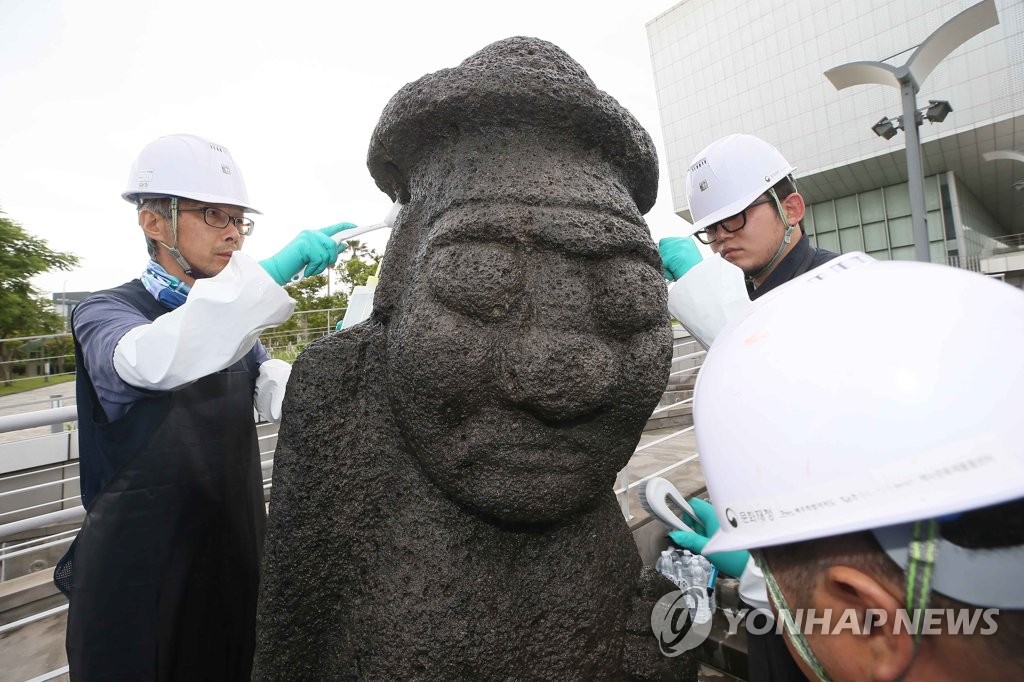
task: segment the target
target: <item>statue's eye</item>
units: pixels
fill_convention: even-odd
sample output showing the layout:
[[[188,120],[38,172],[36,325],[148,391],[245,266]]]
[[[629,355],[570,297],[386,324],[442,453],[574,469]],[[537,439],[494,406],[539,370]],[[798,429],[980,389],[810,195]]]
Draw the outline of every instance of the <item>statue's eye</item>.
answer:
[[[522,295],[522,269],[518,263],[515,252],[509,247],[493,243],[461,243],[440,248],[431,257],[429,269],[429,282],[432,293],[447,307],[461,313],[486,321],[496,321],[504,319],[518,304]]]
[[[617,336],[629,335],[665,322],[667,318],[667,287],[662,275],[650,265],[634,258],[621,257],[607,260],[594,272],[595,296],[595,311],[605,332]]]

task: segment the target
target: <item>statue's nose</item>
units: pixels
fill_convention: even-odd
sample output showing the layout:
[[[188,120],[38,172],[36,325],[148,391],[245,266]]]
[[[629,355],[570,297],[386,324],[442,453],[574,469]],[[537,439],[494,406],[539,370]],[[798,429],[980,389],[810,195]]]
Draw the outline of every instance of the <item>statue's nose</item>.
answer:
[[[502,355],[498,372],[499,384],[511,402],[532,412],[545,421],[564,421],[588,414],[604,404],[613,381],[616,365],[613,350],[598,337],[551,329],[535,329],[510,341]]]

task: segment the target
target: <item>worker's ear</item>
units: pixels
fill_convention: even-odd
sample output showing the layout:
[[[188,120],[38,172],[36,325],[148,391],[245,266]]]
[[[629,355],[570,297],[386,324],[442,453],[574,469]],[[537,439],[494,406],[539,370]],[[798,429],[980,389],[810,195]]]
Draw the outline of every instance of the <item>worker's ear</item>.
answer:
[[[796,226],[804,217],[806,210],[806,206],[803,197],[798,192],[793,192],[783,199],[781,203],[789,225]]]
[[[826,669],[856,670],[858,677],[884,682],[898,680],[911,665],[914,655],[913,642],[905,621],[901,619],[903,602],[880,581],[873,576],[846,565],[833,565],[825,570],[823,578],[814,593],[815,609],[831,609],[832,614],[851,614],[848,621],[833,622],[833,629],[829,635],[815,638],[822,649],[821,660]]]
[[[155,240],[159,242],[171,243],[173,240],[170,234],[170,230],[169,221],[150,209],[143,209],[138,212],[138,220],[139,224],[147,238]]]

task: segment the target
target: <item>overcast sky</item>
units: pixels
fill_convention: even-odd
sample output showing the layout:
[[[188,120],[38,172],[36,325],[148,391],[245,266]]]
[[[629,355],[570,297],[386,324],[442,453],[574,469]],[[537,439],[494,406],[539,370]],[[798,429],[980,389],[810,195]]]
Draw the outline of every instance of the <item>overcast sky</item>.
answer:
[[[583,65],[595,82],[633,113],[654,139],[660,156],[664,155],[645,24],[676,4],[676,0],[519,0],[502,2],[414,1],[384,2],[170,0],[0,0],[0,210],[53,248],[78,254],[83,265],[71,273],[56,271],[33,280],[40,290],[50,292],[92,290],[115,286],[140,274],[147,257],[132,205],[120,199],[134,158],[146,143],[162,135],[181,132],[197,134],[227,146],[244,174],[251,203],[264,212],[244,249],[258,259],[272,254],[302,229],[322,227],[343,220],[363,224],[382,220],[391,203],[376,187],[364,163],[370,135],[386,102],[402,85],[434,70],[454,66],[489,42],[516,35],[536,36],[557,44]],[[680,231],[686,224],[673,213],[663,157],[658,203],[646,217],[656,238]],[[366,239],[382,251],[387,233]]]

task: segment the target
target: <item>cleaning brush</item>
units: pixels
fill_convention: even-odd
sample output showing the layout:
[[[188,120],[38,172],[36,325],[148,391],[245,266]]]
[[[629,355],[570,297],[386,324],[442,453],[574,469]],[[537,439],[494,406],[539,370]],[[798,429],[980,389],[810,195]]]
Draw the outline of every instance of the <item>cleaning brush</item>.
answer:
[[[659,477],[654,477],[647,481],[645,485],[638,489],[638,495],[641,506],[650,514],[654,516],[671,529],[693,532],[697,532],[683,521],[668,507],[669,498],[687,515],[694,520],[694,524],[700,527],[697,515],[674,485],[666,479]]]
[[[345,241],[357,236],[380,229],[393,227],[398,214],[403,205],[396,201],[383,221],[377,223],[346,229],[332,236],[336,243],[340,244]],[[302,278],[303,269],[301,269],[291,277],[291,282],[299,282]]]

